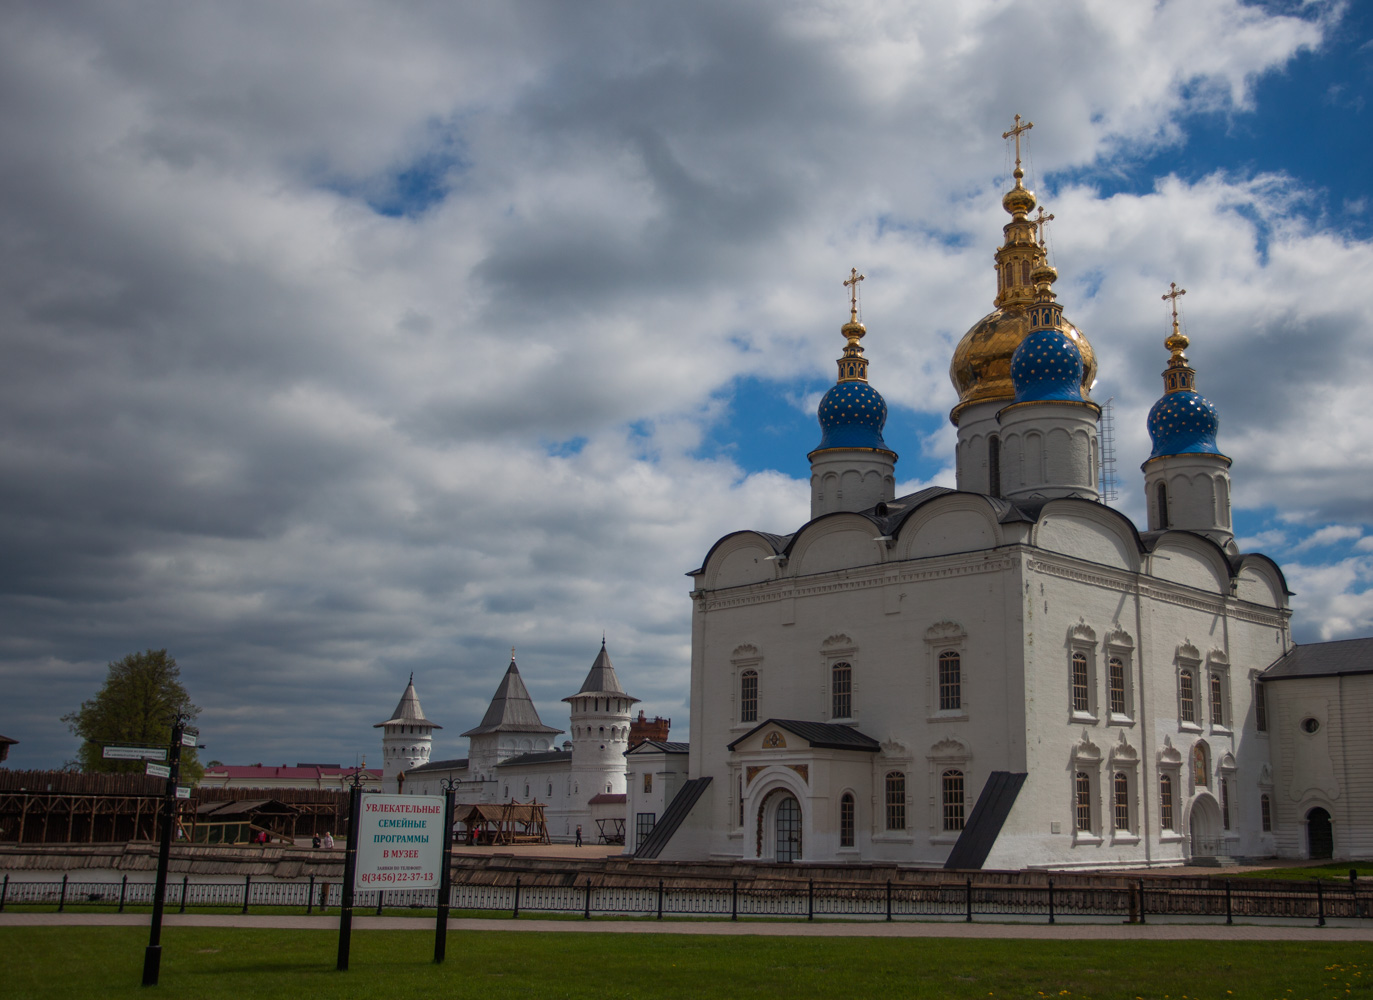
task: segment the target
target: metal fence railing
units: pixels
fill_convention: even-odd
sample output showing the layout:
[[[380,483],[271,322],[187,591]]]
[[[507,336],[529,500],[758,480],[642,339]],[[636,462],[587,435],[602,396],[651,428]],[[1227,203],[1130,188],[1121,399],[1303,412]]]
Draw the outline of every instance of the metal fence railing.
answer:
[[[941,883],[803,882],[764,886],[745,881],[705,886],[668,885],[660,879],[618,879],[612,884],[524,884],[521,877],[506,885],[454,881],[449,905],[456,910],[520,913],[561,913],[606,916],[896,920],[901,919],[961,919],[1017,917],[1055,921],[1060,918],[1122,918],[1146,923],[1152,916],[1234,920],[1264,918],[1314,920],[1323,925],[1328,918],[1365,919],[1373,917],[1373,886],[1320,880],[1292,882],[1215,879],[1202,888],[1156,879],[1132,879],[1112,886],[1056,886],[1052,879],[1037,887],[978,882],[966,877]],[[342,886],[336,880],[285,881],[247,877],[235,882],[198,882],[185,877],[167,882],[164,904],[170,912],[184,912],[188,907],[236,909],[246,914],[254,906],[322,912],[341,906]],[[95,906],[125,908],[152,905],[156,885],[142,880],[86,881],[65,875],[59,880],[26,880],[5,875],[0,883],[0,911],[17,905],[48,907]],[[436,909],[438,890],[381,889],[355,891],[356,910]]]

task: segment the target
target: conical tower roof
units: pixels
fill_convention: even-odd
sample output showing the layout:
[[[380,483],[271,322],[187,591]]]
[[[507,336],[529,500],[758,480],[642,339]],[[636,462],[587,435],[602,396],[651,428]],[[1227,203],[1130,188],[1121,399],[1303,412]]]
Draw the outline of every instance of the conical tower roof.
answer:
[[[463,738],[499,732],[527,732],[556,734],[564,731],[543,724],[523,682],[513,657],[508,668],[479,726],[462,734]]]
[[[577,694],[561,700],[569,703],[579,696],[589,694],[618,695],[632,703],[639,701],[639,699],[628,696],[619,682],[606,648],[605,639],[593,664]]]
[[[414,687],[412,673],[406,688],[400,700],[390,718],[382,723],[374,724],[374,728],[379,728],[394,724],[421,725],[437,729],[442,727],[426,719],[424,715]]]

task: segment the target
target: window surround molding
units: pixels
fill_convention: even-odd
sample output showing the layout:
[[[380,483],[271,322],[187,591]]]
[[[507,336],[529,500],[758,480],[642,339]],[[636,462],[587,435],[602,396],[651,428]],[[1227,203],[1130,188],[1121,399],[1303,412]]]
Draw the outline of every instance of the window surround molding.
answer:
[[[880,752],[872,755],[872,770],[873,808],[869,818],[870,838],[875,843],[913,844],[914,815],[912,793],[912,773],[913,757],[909,746],[898,738],[882,742]],[[895,770],[905,774],[905,804],[906,826],[904,830],[887,830],[886,825],[886,776]]]
[[[1175,666],[1177,701],[1177,716],[1179,731],[1201,733],[1203,729],[1204,709],[1208,706],[1209,688],[1202,670],[1202,658],[1199,650],[1188,642],[1177,647],[1174,660]],[[1184,715],[1182,681],[1184,671],[1190,671],[1192,680],[1192,720],[1187,720]]]
[[[1099,717],[1099,699],[1097,673],[1097,633],[1082,619],[1068,630],[1067,645],[1067,702],[1069,713],[1069,724],[1097,724]],[[1082,654],[1086,661],[1086,710],[1074,708],[1074,691],[1073,662],[1075,654]]]
[[[1117,625],[1106,636],[1104,641],[1107,669],[1107,692],[1106,715],[1108,725],[1133,727],[1137,715],[1134,676],[1134,659],[1135,645],[1131,636]],[[1110,710],[1110,663],[1113,658],[1118,658],[1122,662],[1123,670],[1124,701],[1125,713],[1117,713]]]
[[[824,712],[822,717],[827,721],[857,725],[859,721],[858,698],[860,685],[856,657],[859,650],[857,645],[847,634],[835,634],[825,639],[821,645],[821,654],[824,665],[822,689]],[[850,715],[841,717],[832,715],[834,702],[833,675],[835,665],[847,662],[850,668]]]
[[[735,648],[730,659],[732,669],[731,680],[730,709],[732,722],[731,731],[746,731],[757,724],[758,718],[748,721],[742,721],[741,683],[744,673],[752,669],[758,677],[756,696],[761,702],[762,676],[762,666],[763,658],[757,646],[750,644],[744,644]]]
[[[1096,845],[1101,843],[1102,805],[1100,783],[1102,756],[1100,749],[1090,739],[1088,731],[1084,729],[1081,740],[1073,746],[1069,776],[1071,829],[1073,830],[1073,845]],[[1090,819],[1089,828],[1085,830],[1078,829],[1077,816],[1078,796],[1077,775],[1080,771],[1087,776],[1090,787]]]
[[[927,722],[949,722],[966,721],[969,717],[969,700],[970,686],[967,682],[967,633],[963,626],[956,622],[945,620],[931,626],[925,631],[926,661]],[[959,709],[940,710],[940,679],[939,675],[940,655],[946,652],[955,652],[959,658]]]
[[[1141,809],[1139,775],[1139,755],[1136,749],[1127,742],[1125,732],[1121,729],[1117,743],[1111,750],[1109,764],[1112,812],[1111,835],[1112,843],[1124,845],[1136,844],[1140,841]],[[1128,822],[1125,830],[1116,829],[1114,820],[1115,798],[1115,777],[1117,773],[1125,774],[1128,786]]]
[[[927,755],[929,796],[928,801],[927,827],[930,832],[929,843],[937,845],[954,844],[963,831],[944,831],[943,826],[943,790],[942,777],[944,770],[957,769],[964,775],[964,825],[972,812],[968,797],[971,786],[970,765],[974,755],[966,744],[949,736],[932,746]]]
[[[1173,744],[1170,737],[1165,735],[1163,745],[1157,754],[1156,765],[1160,776],[1167,775],[1171,781],[1173,804],[1173,827],[1160,827],[1160,842],[1179,842],[1184,839],[1181,829],[1181,819],[1185,797],[1181,777],[1183,762],[1183,755]],[[1162,819],[1160,806],[1160,825]]]
[[[1206,667],[1206,695],[1207,715],[1211,732],[1226,735],[1231,734],[1233,721],[1230,684],[1230,665],[1228,657],[1222,649],[1213,649],[1208,653]],[[1212,700],[1212,679],[1216,675],[1220,680],[1221,707],[1220,717],[1217,719]]]

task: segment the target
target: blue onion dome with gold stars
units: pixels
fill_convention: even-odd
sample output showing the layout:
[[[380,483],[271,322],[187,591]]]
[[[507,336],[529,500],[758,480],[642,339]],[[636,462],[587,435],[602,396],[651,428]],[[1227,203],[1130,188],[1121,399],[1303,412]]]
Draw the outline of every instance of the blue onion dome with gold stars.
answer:
[[[840,329],[848,341],[838,362],[838,379],[836,384],[826,392],[818,407],[818,419],[822,429],[822,439],[812,454],[831,449],[862,449],[891,452],[882,436],[887,414],[887,406],[881,394],[869,385],[867,379],[868,361],[859,342],[866,332],[864,325],[857,320],[856,282],[863,280],[855,269],[851,280],[844,283],[855,288],[850,320]]]
[[[1063,330],[1062,306],[1055,301],[1051,286],[1058,273],[1045,263],[1040,263],[1031,274],[1036,286],[1036,301],[1028,309],[1031,331],[1014,351],[1011,363],[1011,373],[1016,402],[1065,401],[1082,402],[1083,356],[1076,343]]]
[[[1218,412],[1212,403],[1195,391],[1195,373],[1184,353],[1189,344],[1188,338],[1180,332],[1175,310],[1172,332],[1164,343],[1171,353],[1168,366],[1163,373],[1166,393],[1152,406],[1147,419],[1147,427],[1153,446],[1150,459],[1183,454],[1221,454],[1216,442],[1219,420]]]

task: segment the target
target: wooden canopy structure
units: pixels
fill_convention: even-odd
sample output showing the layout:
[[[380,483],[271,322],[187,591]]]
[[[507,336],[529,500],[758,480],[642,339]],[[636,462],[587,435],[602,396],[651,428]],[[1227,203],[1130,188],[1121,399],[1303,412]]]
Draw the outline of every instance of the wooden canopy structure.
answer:
[[[256,799],[203,803],[198,806],[190,834],[191,842],[207,844],[251,844],[257,835],[265,832],[269,839],[294,843],[300,811],[294,806],[272,799]]]
[[[545,805],[537,802],[521,803],[512,800],[503,804],[480,804],[460,807],[455,821],[466,825],[464,842],[468,844],[510,845],[519,844],[546,844],[551,843],[545,820]]]

